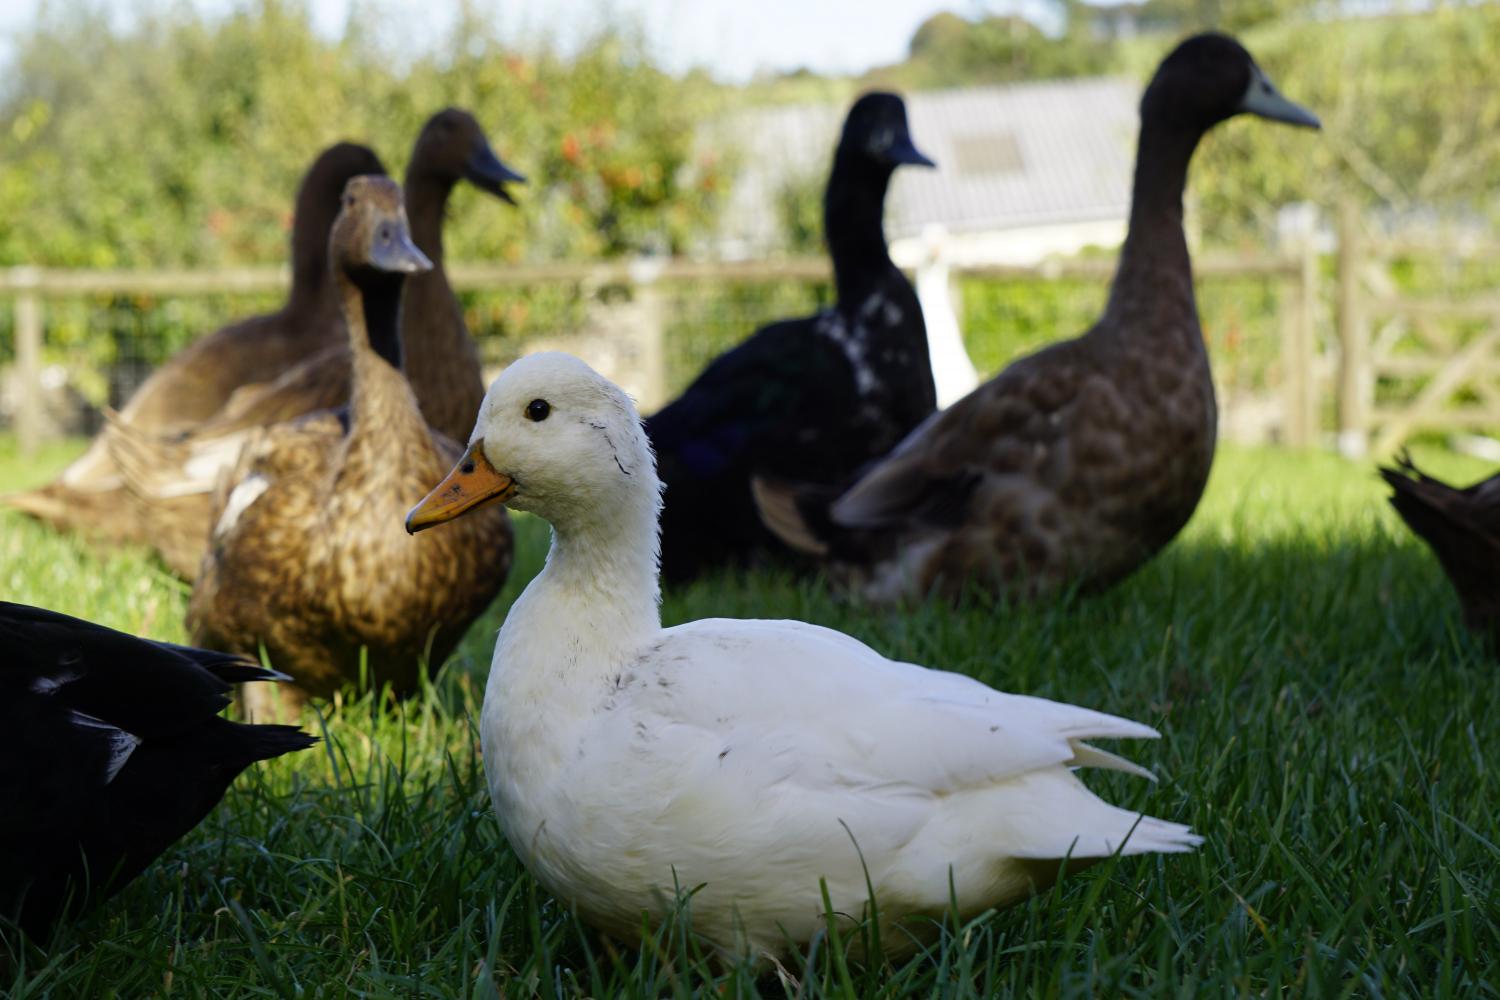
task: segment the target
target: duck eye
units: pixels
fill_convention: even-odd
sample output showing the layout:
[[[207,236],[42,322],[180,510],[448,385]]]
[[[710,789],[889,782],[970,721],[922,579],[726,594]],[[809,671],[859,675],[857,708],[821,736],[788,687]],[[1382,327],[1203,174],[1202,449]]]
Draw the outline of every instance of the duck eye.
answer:
[[[528,420],[538,422],[546,419],[550,413],[550,405],[546,400],[538,398],[531,401],[526,408],[525,414]]]

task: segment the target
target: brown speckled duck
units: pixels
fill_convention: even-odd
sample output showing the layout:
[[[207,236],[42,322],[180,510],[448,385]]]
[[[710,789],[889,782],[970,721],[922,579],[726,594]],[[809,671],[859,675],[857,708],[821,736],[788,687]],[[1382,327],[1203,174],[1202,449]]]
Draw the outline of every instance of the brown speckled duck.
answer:
[[[428,427],[401,369],[399,310],[404,279],[431,266],[411,240],[400,191],[392,181],[374,176],[351,180],[330,241],[330,262],[340,293],[353,359],[353,386],[347,411],[321,413],[264,429],[245,445],[234,473],[218,492],[210,546],[189,604],[188,625],[195,642],[253,654],[263,646],[271,662],[310,694],[325,695],[359,675],[362,647],[368,651],[369,677],[404,694],[417,688],[421,661],[436,669],[498,592],[508,571],[511,546],[510,524],[499,507],[482,513],[470,529],[407,536],[404,513],[459,458],[461,447]]]
[[[153,373],[124,407],[115,422],[143,435],[170,434],[195,426],[218,412],[240,387],[269,381],[306,358],[344,340],[337,299],[326,269],[328,236],[347,180],[358,175],[385,172],[376,154],[362,145],[339,143],[322,152],[305,174],[296,198],[292,237],[292,283],[287,302],[277,311],[236,322],[190,344]],[[149,542],[148,529],[131,508],[110,449],[108,428],[56,481],[38,490],[2,498],[7,504],[63,530],[78,531],[96,539],[114,542]]]
[[[434,266],[407,279],[402,298],[401,333],[407,378],[431,427],[456,440],[464,440],[473,424],[484,390],[477,348],[464,323],[461,308],[443,270],[442,230],[447,203],[455,185],[464,180],[510,204],[515,204],[506,186],[525,179],[499,160],[474,116],[454,107],[430,117],[416,140],[404,185],[413,240]],[[208,540],[216,481],[234,463],[244,439],[262,427],[345,405],[350,395],[351,353],[338,319],[339,342],[289,368],[273,381],[250,386],[235,394],[218,414],[186,433],[155,439],[122,429],[110,439],[140,522],[150,526],[145,539],[173,571],[190,582],[196,577]]]
[[[1404,455],[1395,467],[1381,468],[1381,474],[1394,491],[1389,501],[1411,530],[1430,546],[1459,596],[1467,626],[1490,636],[1496,652],[1500,654],[1500,474],[1463,488],[1452,487],[1423,473]]]
[[[970,395],[928,419],[833,502],[782,483],[757,482],[757,500],[767,525],[793,547],[824,556],[837,574],[874,601],[891,601],[935,591],[954,596],[972,582],[1032,598],[1070,586],[1097,591],[1125,577],[1168,543],[1192,516],[1207,479],[1215,448],[1216,410],[1209,363],[1197,314],[1189,255],[1182,226],[1182,199],[1189,162],[1200,139],[1215,124],[1242,113],[1315,128],[1318,119],[1280,95],[1242,46],[1221,34],[1202,34],[1184,41],[1163,61],[1145,93],[1129,230],[1104,314],[1086,334],[1018,360]]]

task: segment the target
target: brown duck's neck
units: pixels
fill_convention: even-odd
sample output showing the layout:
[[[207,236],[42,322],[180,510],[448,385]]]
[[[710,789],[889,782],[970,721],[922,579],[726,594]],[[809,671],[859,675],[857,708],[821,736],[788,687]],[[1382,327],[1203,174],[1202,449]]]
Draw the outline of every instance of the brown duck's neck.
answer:
[[[367,271],[357,274],[341,273],[339,279],[344,315],[352,347],[356,357],[371,353],[398,372],[402,369],[402,347],[399,331],[402,286],[404,280],[403,275]]]
[[[413,458],[431,447],[430,435],[401,366],[401,351],[398,322],[402,275],[365,273],[358,280],[341,274],[345,321],[349,329],[352,359],[352,376],[347,429],[345,464],[352,462],[366,480],[376,474],[368,471],[366,459],[356,458],[392,448]],[[415,444],[418,451],[404,450]]]
[[[442,234],[447,202],[456,184],[454,180],[437,176],[415,165],[408,169],[404,184],[404,195],[410,228],[414,242],[433,263],[436,268],[442,265],[444,252]]]
[[[1193,331],[1197,331],[1196,305],[1193,296],[1191,263],[1183,227],[1183,198],[1189,164],[1203,132],[1172,127],[1150,119],[1143,122],[1139,143],[1129,223],[1105,315],[1105,327],[1132,334],[1180,329],[1174,322],[1190,317]]]

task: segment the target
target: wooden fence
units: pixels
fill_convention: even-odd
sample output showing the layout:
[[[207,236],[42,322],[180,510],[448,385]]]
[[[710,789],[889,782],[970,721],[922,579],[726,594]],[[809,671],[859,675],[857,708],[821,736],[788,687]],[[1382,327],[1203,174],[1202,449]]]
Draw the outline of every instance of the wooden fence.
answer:
[[[1392,262],[1405,259],[1441,260],[1452,266],[1488,264],[1500,275],[1500,243],[1456,239],[1372,238],[1358,210],[1346,203],[1338,209],[1337,329],[1340,352],[1337,409],[1339,447],[1345,454],[1387,456],[1416,432],[1494,432],[1500,428],[1500,283],[1482,289],[1419,296],[1401,292],[1391,276]]]
[[[23,449],[33,448],[43,434],[39,391],[43,340],[48,302],[92,296],[127,295],[178,297],[223,294],[261,294],[285,289],[290,279],[286,268],[254,268],[208,271],[92,271],[16,268],[0,271],[0,298],[12,301],[16,339],[17,394],[15,428]],[[632,300],[650,307],[632,310],[633,336],[640,338],[636,352],[651,370],[641,396],[644,405],[661,400],[652,392],[663,384],[662,311],[657,293],[666,283],[698,281],[744,282],[825,281],[831,276],[826,258],[734,263],[667,259],[533,265],[450,264],[449,277],[456,290],[499,290],[565,283],[587,289],[621,285],[633,289]],[[1320,403],[1315,325],[1319,292],[1318,262],[1310,247],[1286,254],[1201,254],[1194,266],[1199,280],[1255,278],[1277,285],[1281,382],[1281,440],[1293,445],[1309,445],[1317,440]],[[1066,281],[1107,284],[1114,270],[1113,258],[1051,261],[1035,265],[951,266],[951,277],[1043,282]],[[1059,330],[1059,337],[1079,332]]]
[[[1387,454],[1416,432],[1500,431],[1500,281],[1477,292],[1420,297],[1403,292],[1390,274],[1395,261],[1490,262],[1500,276],[1500,242],[1372,237],[1358,211],[1346,203],[1335,212],[1332,262],[1315,252],[1313,232],[1275,254],[1199,254],[1194,267],[1199,281],[1255,277],[1275,284],[1279,330],[1278,439],[1300,447],[1332,441],[1348,455]],[[448,269],[456,289],[482,291],[569,285],[588,291],[616,285],[630,288],[635,302],[629,333],[648,371],[640,393],[643,403],[659,402],[664,364],[660,288],[672,282],[815,282],[829,280],[829,266],[824,258],[729,262],[655,259],[533,265],[455,264]],[[39,389],[48,302],[114,295],[173,297],[280,292],[290,281],[285,267],[203,271],[80,271],[23,267],[0,271],[0,299],[11,300],[15,333],[15,430],[24,448],[32,448],[43,435]],[[1104,285],[1114,270],[1113,258],[1052,261],[1026,266],[951,266],[952,277],[1028,282],[1072,281]]]

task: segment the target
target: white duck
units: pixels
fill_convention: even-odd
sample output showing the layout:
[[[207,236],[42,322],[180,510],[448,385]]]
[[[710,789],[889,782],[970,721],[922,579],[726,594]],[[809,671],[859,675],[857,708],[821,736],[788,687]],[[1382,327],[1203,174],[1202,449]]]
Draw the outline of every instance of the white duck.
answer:
[[[860,915],[873,885],[882,923],[913,929],[950,908],[950,886],[963,916],[1016,902],[1055,879],[1061,859],[1189,850],[1202,841],[1185,827],[1108,805],[1085,788],[1071,769],[1092,765],[1150,777],[1149,771],[1085,743],[1088,739],[1159,736],[1145,725],[1074,706],[998,692],[968,677],[889,660],[846,634],[798,621],[707,619],[663,629],[659,619],[658,546],[659,481],[637,411],[623,391],[572,356],[546,352],[515,362],[489,387],[468,450],[458,466],[408,515],[408,530],[420,531],[494,499],[549,520],[555,532],[545,567],[516,602],[499,634],[481,718],[483,753],[492,799],[508,841],[537,881],[592,923],[623,938],[638,934],[643,911],[660,914],[678,887],[702,887],[692,898],[693,928],[725,953],[772,956],[810,939],[824,924],[820,879],[837,913]],[[891,951],[911,946],[910,934],[884,934]]]

